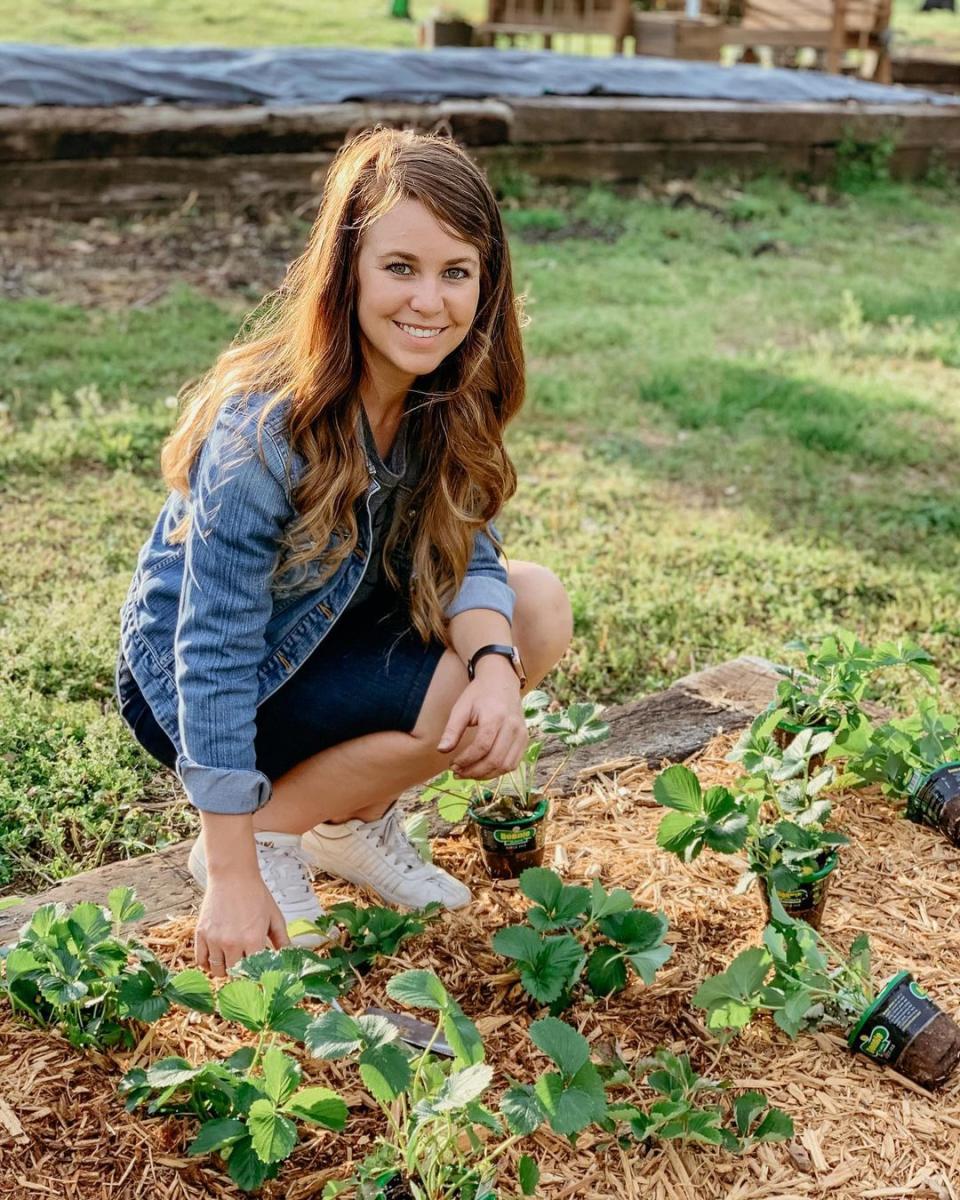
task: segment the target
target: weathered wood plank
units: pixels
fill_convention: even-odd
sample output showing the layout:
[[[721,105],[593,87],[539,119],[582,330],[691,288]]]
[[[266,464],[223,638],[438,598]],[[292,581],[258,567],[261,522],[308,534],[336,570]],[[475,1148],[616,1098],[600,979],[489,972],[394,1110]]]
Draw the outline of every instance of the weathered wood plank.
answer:
[[[185,841],[160,851],[80,873],[24,901],[21,905],[0,912],[0,943],[8,941],[42,904],[60,902],[72,904],[88,900],[103,904],[110,889],[119,886],[133,887],[147,911],[138,927],[149,927],[189,911],[199,903],[199,891],[185,866],[191,842]]]
[[[612,729],[609,741],[580,749],[556,779],[553,790],[560,795],[573,793],[592,767],[609,761],[629,759],[655,766],[664,761],[682,761],[700,749],[716,734],[745,727],[773,696],[777,678],[772,665],[763,659],[745,656],[681,678],[667,690],[633,702],[608,708],[605,715]],[[132,886],[148,911],[139,926],[148,927],[196,910],[201,896],[185,865],[191,842],[185,841],[162,851],[81,873],[27,900],[24,904],[0,913],[0,943],[11,940],[40,904],[60,901],[69,905],[86,899],[102,903],[113,886]],[[563,753],[560,746],[546,749],[540,764],[541,783],[552,774]],[[418,789],[400,797],[405,812],[417,808]]]
[[[722,101],[619,97],[544,97],[512,100],[511,142],[515,144],[569,143],[748,142],[806,146],[836,144],[847,132],[866,141],[895,133],[899,144],[906,146],[960,143],[960,110],[928,105],[847,105],[836,103],[759,104]]]
[[[134,105],[97,108],[46,106],[31,108],[0,108],[0,161],[41,161],[97,158],[216,157],[227,155],[315,154],[336,149],[354,133],[378,124],[428,131],[443,128],[465,145],[499,144],[508,141],[513,110],[498,100],[448,100],[434,105],[351,103],[273,108],[251,105],[232,108]]]
[[[774,169],[789,173],[806,172],[809,168],[809,148],[799,145],[756,142],[721,143],[689,142],[581,143],[476,148],[473,156],[487,168],[510,168],[528,173],[538,180],[552,183],[575,182],[633,182],[663,173],[690,174],[705,168],[727,170],[745,174],[760,173]]]

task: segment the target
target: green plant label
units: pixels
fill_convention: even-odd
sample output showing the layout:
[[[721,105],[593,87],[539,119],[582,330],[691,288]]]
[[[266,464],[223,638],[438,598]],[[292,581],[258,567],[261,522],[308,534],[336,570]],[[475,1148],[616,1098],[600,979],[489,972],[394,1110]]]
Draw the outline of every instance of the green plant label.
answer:
[[[533,847],[536,843],[537,832],[535,828],[513,828],[511,829],[497,829],[493,831],[494,840],[500,845],[512,850],[525,850]]]
[[[946,805],[951,801],[960,798],[960,764],[955,763],[939,769],[921,779],[915,789],[911,788],[906,814],[910,820],[939,829]]]
[[[815,909],[819,906],[829,882],[829,875],[819,879],[802,883],[794,889],[785,890],[777,888],[777,893],[784,908],[789,913],[800,913]]]
[[[910,1044],[940,1014],[940,1009],[929,998],[923,989],[910,978],[904,978],[878,1001],[856,1034],[854,1049],[875,1061],[884,1064],[895,1064]]]

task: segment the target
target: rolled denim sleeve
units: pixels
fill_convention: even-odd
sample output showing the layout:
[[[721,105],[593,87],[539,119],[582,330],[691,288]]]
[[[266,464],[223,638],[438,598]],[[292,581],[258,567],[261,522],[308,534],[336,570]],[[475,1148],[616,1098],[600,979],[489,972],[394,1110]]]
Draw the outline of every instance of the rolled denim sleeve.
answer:
[[[184,574],[174,646],[181,754],[177,757],[177,772],[192,804],[202,811],[236,814],[253,812],[269,800],[272,788],[269,779],[256,768],[255,741],[259,667],[265,655],[265,632],[272,609],[270,582],[279,551],[279,540],[290,508],[282,480],[258,455],[255,423],[228,407],[221,412],[201,451],[192,488],[192,518],[185,551]],[[265,432],[265,450],[280,452]]]
[[[493,539],[487,531],[481,530],[476,534],[473,553],[460,589],[445,611],[446,618],[450,619],[462,612],[474,609],[490,609],[501,614],[512,623],[515,601],[515,592],[508,586],[506,568],[500,559]],[[499,533],[491,522],[490,530],[499,542]]]

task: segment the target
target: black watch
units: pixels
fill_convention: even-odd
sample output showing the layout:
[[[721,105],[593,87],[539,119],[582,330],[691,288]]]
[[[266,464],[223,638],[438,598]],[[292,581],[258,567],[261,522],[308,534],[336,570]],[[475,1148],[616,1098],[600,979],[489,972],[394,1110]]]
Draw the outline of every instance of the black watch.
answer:
[[[484,655],[495,654],[508,658],[520,682],[521,689],[526,686],[526,678],[518,647],[504,644],[490,644],[481,647],[473,655],[467,663],[468,678],[472,681],[475,676],[476,664]]]

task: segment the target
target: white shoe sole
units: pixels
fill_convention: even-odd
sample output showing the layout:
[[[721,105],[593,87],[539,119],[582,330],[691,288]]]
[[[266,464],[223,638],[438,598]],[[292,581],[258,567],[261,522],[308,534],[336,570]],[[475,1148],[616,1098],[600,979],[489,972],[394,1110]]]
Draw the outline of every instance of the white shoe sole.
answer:
[[[382,891],[365,875],[358,869],[340,861],[335,862],[327,855],[328,848],[325,841],[309,830],[300,840],[307,857],[316,868],[324,873],[359,886],[366,887],[373,891],[385,902],[403,908],[414,909],[423,907],[432,901],[425,899],[416,904],[401,898],[397,894]],[[471,892],[457,880],[453,880],[463,891],[463,896],[455,902],[443,899],[439,901],[449,910],[456,910],[467,906],[473,898]]]

